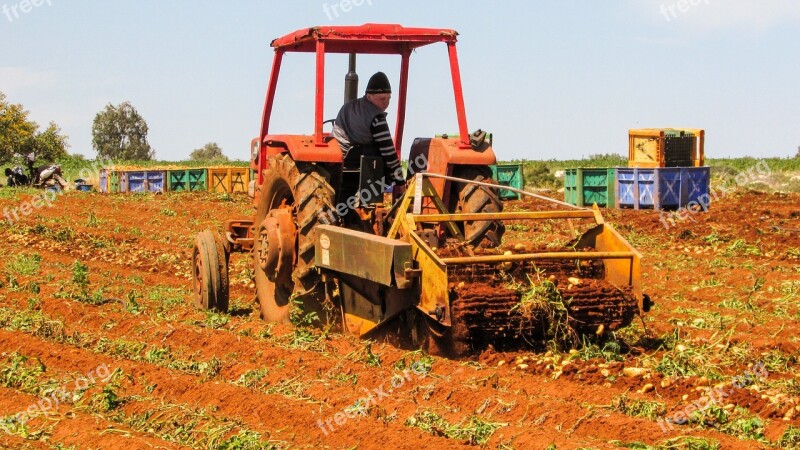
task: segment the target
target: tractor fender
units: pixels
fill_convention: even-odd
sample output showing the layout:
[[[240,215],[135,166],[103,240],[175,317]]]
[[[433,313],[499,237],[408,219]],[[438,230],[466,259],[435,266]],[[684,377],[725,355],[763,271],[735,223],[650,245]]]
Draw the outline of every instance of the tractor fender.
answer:
[[[266,153],[264,158],[266,161],[269,157],[288,152],[294,161],[314,162],[325,163],[337,163],[341,164],[343,161],[341,149],[337,141],[331,138],[327,139],[325,144],[320,146],[314,144],[314,135],[268,135],[265,140]]]
[[[253,147],[257,141],[257,137],[251,144],[251,167],[257,172],[252,194],[254,207],[258,204],[258,200],[260,188],[264,181],[264,173],[269,167],[269,162],[270,157],[288,153],[294,162],[308,162],[342,164],[343,160],[341,149],[338,142],[332,138],[326,138],[326,143],[322,146],[314,145],[314,135],[267,135],[264,140],[263,152]]]
[[[408,178],[421,171],[431,173],[452,176],[457,165],[486,166],[496,164],[496,156],[490,144],[484,143],[479,150],[459,148],[460,140],[456,138],[416,138],[412,144],[408,162]],[[449,183],[442,179],[432,178],[431,182],[439,196],[446,200]]]

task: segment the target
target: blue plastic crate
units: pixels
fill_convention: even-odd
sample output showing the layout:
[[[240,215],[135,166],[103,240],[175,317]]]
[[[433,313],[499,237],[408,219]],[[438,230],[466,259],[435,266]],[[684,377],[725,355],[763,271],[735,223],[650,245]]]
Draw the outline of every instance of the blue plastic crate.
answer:
[[[710,203],[710,167],[693,167],[688,169],[683,174],[685,187],[688,198],[687,204],[694,202],[704,205],[705,209]]]
[[[121,192],[166,192],[166,179],[164,171],[127,171],[122,173],[122,180],[120,188]]]
[[[122,173],[121,192],[146,192],[146,171],[126,171]]]
[[[166,176],[166,172],[162,171],[146,171],[146,178],[147,184],[146,188],[148,192],[160,192],[162,193],[167,191],[167,187],[168,185]]]
[[[650,208],[658,210],[682,208],[693,202],[708,205],[707,197],[709,193],[710,167],[682,167],[680,168],[617,168],[616,199],[616,208]]]

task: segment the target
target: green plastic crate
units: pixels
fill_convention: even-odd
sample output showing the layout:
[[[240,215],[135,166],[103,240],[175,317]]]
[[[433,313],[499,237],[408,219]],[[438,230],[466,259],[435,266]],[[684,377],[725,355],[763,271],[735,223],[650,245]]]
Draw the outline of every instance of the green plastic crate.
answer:
[[[109,169],[105,168],[100,171],[99,182],[100,192],[109,193],[120,193],[120,179],[119,172]]]
[[[614,168],[579,168],[565,170],[565,177],[564,188],[565,202],[581,207],[590,206],[596,203],[598,206],[609,207],[614,207],[615,203],[615,178],[616,172]]]
[[[192,169],[168,170],[169,185],[169,191],[173,192],[190,191],[206,191],[208,186],[207,169],[203,168],[201,169]]]
[[[506,165],[492,165],[491,167],[493,179],[499,183],[500,185],[515,188],[520,190],[524,188],[524,181],[523,166],[520,164],[510,164]],[[516,192],[499,189],[499,195],[502,200],[514,200],[519,199],[520,194]]]

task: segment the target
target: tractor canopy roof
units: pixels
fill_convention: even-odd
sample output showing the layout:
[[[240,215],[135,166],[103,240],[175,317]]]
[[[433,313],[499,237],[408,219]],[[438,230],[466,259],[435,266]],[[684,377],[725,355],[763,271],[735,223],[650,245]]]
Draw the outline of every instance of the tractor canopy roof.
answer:
[[[361,53],[384,54],[402,54],[419,47],[438,42],[455,43],[458,33],[451,29],[419,28],[410,28],[395,24],[366,24],[359,26],[321,26],[302,29],[288,34],[272,41],[271,46],[277,51],[300,52],[314,52],[318,43],[324,43],[324,52],[329,53]]]

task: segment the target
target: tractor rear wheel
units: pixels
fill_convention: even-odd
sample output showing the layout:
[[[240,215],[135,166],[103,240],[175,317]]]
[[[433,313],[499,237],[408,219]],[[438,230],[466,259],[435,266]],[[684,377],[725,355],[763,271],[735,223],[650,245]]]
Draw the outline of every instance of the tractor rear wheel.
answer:
[[[260,191],[255,223],[256,231],[253,250],[256,293],[263,320],[281,323],[289,323],[294,305],[300,306],[304,314],[315,313],[319,321],[325,323],[335,317],[330,308],[325,307],[326,295],[324,283],[320,275],[314,268],[314,249],[317,233],[316,226],[321,223],[327,212],[333,211],[335,192],[331,185],[331,174],[320,165],[296,162],[286,153],[271,158]]]
[[[495,213],[502,212],[503,206],[498,194],[499,190],[473,184],[454,182],[451,192],[451,211],[458,213]],[[479,245],[486,239],[491,247],[500,245],[505,228],[501,221],[472,221],[463,223],[463,232],[466,240],[473,245]],[[454,171],[454,177],[475,181],[493,184],[497,184],[491,177],[491,168],[484,166],[457,166]]]
[[[193,273],[194,303],[199,309],[214,310],[221,312],[227,312],[229,304],[228,265],[228,259],[222,243],[221,236],[207,229],[196,236],[192,259]]]

